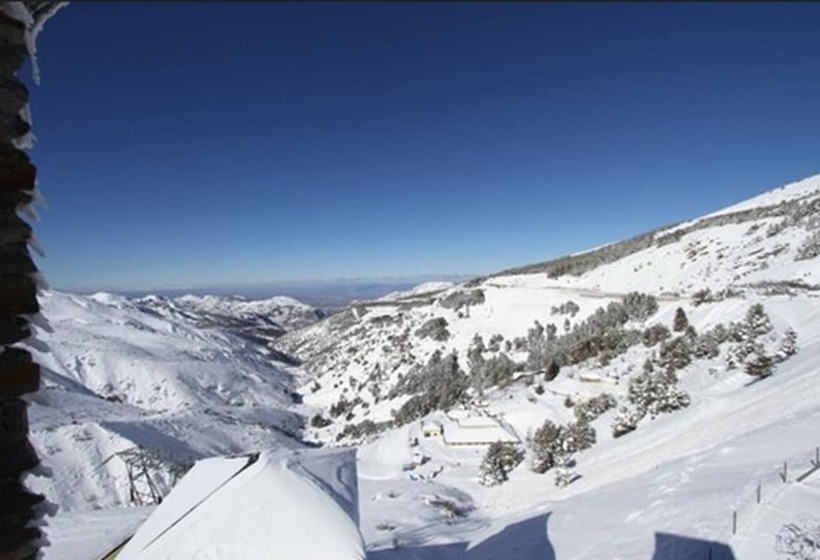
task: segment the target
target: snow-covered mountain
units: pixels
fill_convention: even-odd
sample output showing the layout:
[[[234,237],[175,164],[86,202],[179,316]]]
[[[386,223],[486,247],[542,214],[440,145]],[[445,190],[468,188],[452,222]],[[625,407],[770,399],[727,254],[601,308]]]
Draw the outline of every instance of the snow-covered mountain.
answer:
[[[582,253],[511,270],[458,285],[435,284],[352,305],[324,319],[284,333],[249,339],[225,331],[242,326],[293,325],[262,304],[213,298],[145,298],[135,301],[102,294],[87,297],[45,293],[42,310],[55,332],[40,334],[51,350],[36,354],[46,370],[46,387],[32,398],[32,436],[53,477],[35,480],[66,512],[55,519],[45,558],[82,557],[73,520],[95,521],[97,542],[116,523],[120,537],[144,512],[113,507],[129,502],[126,466],[111,453],[139,446],[160,464],[156,477],[169,486],[181,458],[300,443],[285,435],[288,431],[320,445],[359,444],[361,528],[372,558],[379,560],[600,559],[777,558],[775,534],[802,514],[820,511],[820,472],[795,480],[811,468],[814,450],[820,443],[820,386],[816,369],[820,343],[820,176],[782,187],[719,212]],[[500,438],[517,443],[496,449],[500,461],[485,461],[489,442]],[[300,359],[299,367],[277,361],[283,354]]]
[[[669,322],[669,315],[679,306],[699,320],[720,307],[719,301],[761,301],[776,295],[813,298],[813,292],[820,288],[820,232],[820,177],[814,177],[775,190],[707,216],[590,251],[516,269],[456,286],[426,287],[371,302],[360,302],[313,326],[291,332],[277,342],[276,347],[301,358],[314,377],[304,391],[309,401],[327,407],[342,396],[375,406],[383,401],[375,396],[387,393],[411,367],[425,364],[434,351],[456,352],[466,368],[468,348],[477,334],[487,343],[494,336],[500,346],[526,336],[537,320],[544,326],[553,323],[563,333],[565,324],[578,325],[600,307],[619,301],[630,292],[642,292],[656,296],[660,310],[644,323]],[[387,420],[392,403],[367,409],[367,416]],[[528,351],[521,344],[505,352],[512,360],[524,360]],[[737,304],[735,311],[724,316],[724,321],[737,320],[746,307]],[[557,309],[570,300],[579,308],[568,313]],[[707,301],[703,307],[696,306],[697,297]]]
[[[820,285],[820,176],[788,185],[710,215],[576,255],[511,270],[456,286],[424,289],[371,302],[361,302],[321,322],[278,339],[277,348],[301,358],[309,375],[302,391],[314,414],[308,436],[317,441],[363,442],[362,476],[375,481],[406,478],[401,469],[412,457],[411,441],[420,440],[423,453],[432,458],[414,477],[430,478],[452,490],[449,497],[495,529],[553,511],[548,536],[560,558],[648,558],[663,549],[662,558],[695,558],[694,548],[731,542],[749,558],[770,558],[777,527],[754,528],[759,511],[745,509],[760,478],[773,478],[777,463],[798,461],[807,469],[820,415],[820,392],[813,364],[820,350]],[[475,482],[483,450],[460,451],[422,437],[419,419],[427,417],[458,428],[451,420],[431,411],[460,404],[493,418],[522,440],[527,459],[511,473],[509,483],[486,489]],[[466,527],[442,532],[401,512],[408,504],[397,508],[381,503],[369,512],[391,517],[389,533],[365,526],[371,543],[386,558],[437,557],[435,543],[480,539],[493,533]],[[527,440],[548,421],[567,427],[586,415],[598,441],[591,448],[571,453],[579,479],[565,488],[554,487],[552,472],[541,476],[526,468],[537,452]],[[731,510],[743,509],[742,537],[729,532]],[[424,545],[426,551],[391,552],[394,541]],[[748,531],[764,531],[766,548],[754,545]],[[754,328],[757,304],[762,304],[765,327]],[[782,353],[795,337],[799,351],[794,358]],[[650,384],[651,398],[636,397],[642,382]],[[615,406],[591,413],[593,405],[610,399]],[[659,544],[656,535],[666,532],[681,536]],[[674,329],[680,312],[690,328]],[[770,377],[752,375],[762,363]],[[654,301],[641,312],[641,297]],[[655,372],[641,377],[646,366]]]
[[[265,348],[221,330],[197,328],[181,318],[159,316],[142,311],[139,304],[119,296],[100,293],[90,297],[45,291],[40,297],[43,315],[51,328],[41,331],[31,345],[36,360],[43,366],[43,388],[31,397],[30,416],[32,439],[45,465],[53,474],[47,478],[34,478],[33,486],[66,511],[122,505],[131,502],[126,460],[114,454],[136,448],[152,461],[152,476],[158,484],[169,483],[176,468],[200,457],[259,448],[297,445],[291,436],[299,431],[302,420],[288,409],[295,398],[288,366],[274,363]]]
[[[186,320],[197,326],[207,328],[217,327],[259,341],[271,340],[291,330],[313,324],[326,316],[324,312],[288,296],[277,296],[260,300],[250,300],[242,296],[220,296],[208,295],[200,296],[191,294],[173,298],[168,298],[156,295],[149,295],[134,301],[135,305],[142,310],[149,311],[164,317],[171,317]]]

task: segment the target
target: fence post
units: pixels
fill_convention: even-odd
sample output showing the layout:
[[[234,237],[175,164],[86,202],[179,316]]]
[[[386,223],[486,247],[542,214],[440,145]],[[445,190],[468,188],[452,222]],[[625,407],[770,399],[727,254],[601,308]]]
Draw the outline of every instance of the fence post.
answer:
[[[785,484],[787,481],[788,472],[787,469],[787,463],[788,462],[784,461],[783,466],[783,470],[780,474],[782,480]]]
[[[820,447],[816,447],[815,454],[815,458],[813,462],[814,466],[818,468],[820,468]]]
[[[737,511],[733,509],[732,516],[732,533],[734,536],[737,532]]]
[[[761,483],[757,484],[756,495],[757,504],[760,504],[761,502]]]

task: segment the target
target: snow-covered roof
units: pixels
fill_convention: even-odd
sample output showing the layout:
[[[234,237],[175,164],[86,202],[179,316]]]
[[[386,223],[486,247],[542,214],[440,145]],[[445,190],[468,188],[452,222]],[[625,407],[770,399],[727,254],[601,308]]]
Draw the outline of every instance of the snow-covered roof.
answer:
[[[497,441],[506,442],[518,443],[519,439],[500,426],[489,426],[477,428],[475,427],[464,427],[456,425],[452,425],[447,427],[444,432],[444,437],[445,443],[453,445],[463,444],[464,445],[473,445],[490,444]]]
[[[357,477],[354,450],[310,450],[268,452],[233,458],[213,458],[198,462],[135,534],[119,556],[119,560],[209,559],[244,560],[276,558],[280,560],[365,560],[365,550],[358,526]]]
[[[488,428],[497,427],[498,425],[496,420],[488,416],[468,416],[457,419],[457,422],[459,426],[466,428]]]

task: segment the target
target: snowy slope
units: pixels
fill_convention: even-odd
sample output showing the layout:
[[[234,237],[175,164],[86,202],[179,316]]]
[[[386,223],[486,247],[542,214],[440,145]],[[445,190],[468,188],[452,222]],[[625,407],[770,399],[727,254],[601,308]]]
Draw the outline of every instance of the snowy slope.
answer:
[[[156,455],[160,464],[153,473],[159,486],[170,486],[173,468],[203,456],[244,451],[262,446],[296,445],[289,435],[299,431],[301,420],[287,408],[292,404],[291,373],[274,364],[262,348],[230,334],[213,329],[197,329],[186,322],[145,313],[128,299],[108,294],[82,296],[47,291],[40,296],[43,316],[47,317],[52,332],[41,331],[32,353],[43,368],[43,388],[31,397],[30,415],[32,439],[45,465],[54,474],[49,478],[38,478],[31,483],[64,510],[80,511],[130,502],[126,463],[113,454],[134,448]]]
[[[581,254],[502,273],[463,284],[426,286],[371,302],[357,302],[326,319],[277,337],[274,348],[304,361],[301,368],[274,365],[256,347],[216,329],[192,328],[191,309],[145,315],[137,304],[107,296],[81,298],[56,293],[43,309],[58,334],[43,336],[55,350],[37,357],[50,368],[49,387],[35,396],[32,414],[37,446],[55,472],[48,495],[69,507],[68,515],[86,515],[84,509],[124,505],[125,482],[109,461],[101,474],[91,468],[112,451],[137,442],[196,457],[263,447],[266,436],[283,445],[296,445],[275,430],[265,432],[261,425],[291,425],[289,411],[314,419],[301,435],[319,444],[358,443],[360,526],[372,560],[609,559],[776,559],[775,538],[783,526],[815,506],[818,472],[798,484],[793,477],[809,468],[820,425],[820,387],[816,365],[820,356],[820,257],[820,176],[774,190],[711,215]],[[612,427],[621,406],[630,406],[629,387],[647,360],[659,363],[660,343],[635,343],[621,350],[562,366],[551,380],[542,365],[528,364],[535,320],[561,338],[635,290],[654,296],[658,308],[623,325],[623,330],[644,333],[657,324],[672,329],[680,307],[693,330],[668,333],[697,340],[719,324],[737,334],[716,346],[716,353],[694,358],[676,370],[677,386],[688,395],[688,407],[641,418],[634,430],[615,439]],[[521,439],[525,458],[500,486],[481,486],[477,474],[487,446],[454,447],[422,434],[420,418],[404,423],[392,422],[413,393],[398,391],[437,352],[454,353],[462,370],[469,371],[469,351],[475,335],[482,337],[485,361],[505,356],[519,365],[479,396],[472,387],[465,392],[467,405]],[[573,454],[576,477],[566,488],[554,485],[554,469],[538,475],[529,468],[534,452],[527,438],[548,419],[562,426],[574,421],[578,405],[607,392],[618,404],[590,422],[598,439],[591,448]],[[796,333],[797,353],[774,364],[771,376],[758,380],[731,360],[742,344],[757,342],[760,351],[774,356],[791,329]],[[74,557],[76,536],[58,521],[50,558]],[[754,338],[740,328],[754,304],[762,304],[772,328]],[[298,388],[305,404],[289,403],[290,384]],[[785,460],[792,474],[786,485],[777,476]],[[444,411],[434,411],[425,418],[444,421]],[[163,374],[134,379],[152,367]],[[116,393],[121,383],[131,383],[126,395]],[[732,511],[737,511],[737,533],[732,532]],[[755,504],[760,483],[763,504]],[[423,465],[410,466],[423,454]]]
[[[723,555],[731,545],[740,551],[742,535],[731,535],[731,510],[741,510],[741,532],[752,525],[750,503],[759,480],[771,480],[784,460],[807,467],[809,454],[819,443],[820,393],[814,368],[820,349],[820,304],[817,288],[820,260],[813,256],[820,216],[820,176],[786,186],[711,215],[657,231],[643,239],[618,245],[615,252],[594,253],[593,262],[558,273],[552,264],[536,265],[433,292],[419,290],[404,297],[358,304],[318,324],[288,334],[278,341],[278,347],[301,358],[311,377],[302,388],[306,404],[332,424],[307,431],[318,441],[363,441],[360,471],[372,507],[363,509],[363,530],[377,558],[490,558],[509,553],[509,542],[500,536],[544,526],[545,534],[521,548],[520,558],[541,557],[546,549],[560,558],[608,558],[696,558],[709,547]],[[426,363],[433,351],[455,352],[464,371],[468,369],[467,351],[474,336],[502,338],[501,348],[515,361],[524,362],[527,353],[503,346],[525,336],[536,321],[572,328],[601,308],[635,290],[655,295],[659,309],[644,321],[629,325],[642,329],[658,322],[671,328],[676,307],[682,308],[697,332],[741,321],[754,302],[763,304],[774,326],[771,341],[793,328],[800,348],[797,356],[777,366],[773,376],[757,383],[741,369],[728,369],[726,344],[715,358],[696,360],[677,374],[692,403],[683,410],[642,421],[637,430],[616,440],[610,435],[615,409],[593,421],[599,443],[576,456],[579,479],[563,490],[552,485],[552,474],[536,475],[523,462],[500,487],[484,488],[475,479],[484,449],[455,449],[420,438],[418,422],[391,428],[390,420],[410,396],[389,394],[414,367]],[[489,389],[484,410],[500,418],[523,438],[549,419],[562,424],[574,419],[564,400],[578,401],[606,392],[625,405],[628,384],[655,350],[639,345],[603,364],[592,361],[564,367],[553,382],[528,373],[508,387]],[[470,512],[442,530],[442,518],[429,505],[431,491]],[[432,460],[409,474],[402,470],[413,456],[410,440],[422,439],[422,450]],[[744,549],[744,558],[773,558],[776,527],[754,528],[770,536],[768,548]],[[439,340],[418,334],[432,319],[444,319],[446,331]],[[473,304],[448,305],[452,301],[480,291]],[[555,311],[569,299],[579,306],[574,314]],[[693,296],[707,288],[712,294],[698,305]],[[373,431],[353,431],[368,421],[377,423]],[[396,488],[394,497],[385,498],[385,488]],[[545,390],[536,394],[527,378]],[[409,480],[410,475],[424,480],[423,486]]]
[[[325,316],[324,312],[287,296],[277,296],[260,300],[249,300],[241,296],[220,296],[208,295],[200,296],[191,294],[173,298],[151,295],[135,300],[134,304],[141,309],[161,316],[186,320],[192,324],[202,327],[217,327],[262,340],[274,338],[290,330],[307,326],[320,320]]]

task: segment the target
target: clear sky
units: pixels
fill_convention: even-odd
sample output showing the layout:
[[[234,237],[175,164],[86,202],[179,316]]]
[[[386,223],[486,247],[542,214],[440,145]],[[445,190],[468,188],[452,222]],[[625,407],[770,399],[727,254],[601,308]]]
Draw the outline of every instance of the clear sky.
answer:
[[[48,256],[38,261],[52,285],[63,288],[169,286],[355,277],[411,276],[434,273],[487,273],[595,246],[708,212],[820,171],[820,3],[608,4],[492,3],[74,3],[56,14],[38,41],[43,83],[31,92],[37,144],[32,153],[48,205],[36,230]]]

